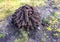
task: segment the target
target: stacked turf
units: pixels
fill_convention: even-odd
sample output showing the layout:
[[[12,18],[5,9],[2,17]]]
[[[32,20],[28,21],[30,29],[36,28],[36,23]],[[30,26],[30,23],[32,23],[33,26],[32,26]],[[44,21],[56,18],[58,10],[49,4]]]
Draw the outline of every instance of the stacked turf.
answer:
[[[11,22],[20,29],[22,28],[27,31],[35,29],[39,26],[40,22],[40,15],[37,11],[36,8],[28,5],[24,5],[26,6],[23,6],[17,9],[16,11],[12,16],[12,21]]]

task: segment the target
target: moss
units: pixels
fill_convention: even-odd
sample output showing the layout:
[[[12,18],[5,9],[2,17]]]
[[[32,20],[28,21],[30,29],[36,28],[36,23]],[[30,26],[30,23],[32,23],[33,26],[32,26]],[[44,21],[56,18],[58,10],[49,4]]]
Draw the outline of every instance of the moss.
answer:
[[[55,11],[54,16],[58,16],[58,12],[56,12]]]
[[[0,33],[0,38],[5,37],[5,34]]]
[[[47,27],[47,30],[49,31],[53,30],[49,27]]]
[[[52,35],[57,36],[58,36],[58,33],[56,33]]]
[[[46,42],[46,38],[42,38],[41,41],[42,42]]]
[[[15,42],[20,42],[20,39],[16,39]]]
[[[22,31],[22,37],[20,38],[20,42],[27,42],[28,40],[28,34],[24,31]]]
[[[26,31],[21,30],[22,35],[20,35],[20,38],[16,39],[15,42],[27,42],[28,40],[28,35]]]
[[[60,32],[60,28],[59,28],[57,29],[56,30],[56,31]]]
[[[58,19],[58,22],[60,22],[60,19]]]
[[[49,21],[48,19],[44,19],[44,20],[47,24]]]

